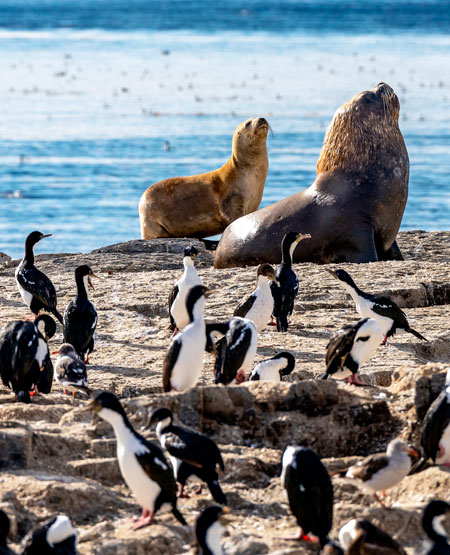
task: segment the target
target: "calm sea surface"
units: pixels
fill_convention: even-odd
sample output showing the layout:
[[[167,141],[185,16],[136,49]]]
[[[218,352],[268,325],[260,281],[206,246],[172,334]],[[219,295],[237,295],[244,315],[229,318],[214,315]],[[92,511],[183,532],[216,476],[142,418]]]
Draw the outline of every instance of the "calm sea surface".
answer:
[[[0,250],[16,258],[22,255],[24,237],[35,228],[52,235],[36,251],[83,251],[140,236],[136,204],[147,186],[166,177],[199,173],[217,168],[229,158],[232,133],[239,122],[253,116],[266,116],[275,132],[269,139],[270,168],[262,205],[270,204],[311,184],[325,129],[337,108],[357,92],[385,81],[395,88],[401,102],[401,125],[411,160],[410,193],[401,229],[450,229],[450,2],[359,1],[350,3],[332,0],[315,2],[259,0],[229,0],[225,2],[124,0],[0,0]]]

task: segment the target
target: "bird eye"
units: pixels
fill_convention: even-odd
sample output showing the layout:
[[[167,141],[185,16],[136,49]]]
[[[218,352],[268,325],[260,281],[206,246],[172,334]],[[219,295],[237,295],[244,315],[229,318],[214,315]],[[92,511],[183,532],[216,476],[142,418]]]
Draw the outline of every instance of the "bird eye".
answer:
[[[367,341],[369,340],[369,336],[362,336],[358,338],[357,337],[357,341]]]

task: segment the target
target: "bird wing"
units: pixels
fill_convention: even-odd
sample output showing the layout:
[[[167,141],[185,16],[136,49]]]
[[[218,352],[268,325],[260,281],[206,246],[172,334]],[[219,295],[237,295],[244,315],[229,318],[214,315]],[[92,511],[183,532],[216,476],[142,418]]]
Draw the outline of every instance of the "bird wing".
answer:
[[[19,321],[20,322],[14,322],[5,327],[0,334],[0,373],[3,384],[9,388],[12,383],[13,378],[12,357],[12,347],[15,342],[18,332],[23,325],[23,322]]]
[[[164,434],[164,446],[171,455],[195,467],[214,466],[217,464],[224,468],[222,456],[215,442],[206,436],[191,430],[177,426],[173,426],[171,432]]]
[[[94,335],[97,323],[98,317],[97,313],[92,303],[88,299],[86,303],[80,302],[76,299],[68,304],[64,312],[63,323],[63,329],[64,341],[71,344],[80,356],[83,356],[88,349]]]
[[[176,323],[171,313],[171,308],[178,294],[179,290],[177,283],[172,289],[169,295],[168,300],[169,317],[170,321],[170,326],[172,330],[175,330],[176,324]]]
[[[439,394],[439,395],[431,405],[428,410],[425,416],[421,440],[421,444],[424,454],[428,458],[432,458],[434,462],[439,449],[439,445],[443,432],[450,423],[450,404],[448,401],[446,389]]]
[[[271,282],[270,287],[272,295],[274,302],[273,315],[276,317],[277,312],[279,315],[281,300],[281,290],[279,286],[274,282]]]
[[[367,481],[371,479],[375,473],[387,467],[389,463],[389,459],[385,453],[381,453],[371,455],[355,465],[351,467],[352,475],[355,478],[362,480],[363,482]]]
[[[326,357],[327,373],[331,374],[344,366],[346,357],[350,353],[357,330],[352,326],[346,326],[332,335],[327,346]]]
[[[65,373],[64,377],[66,381],[75,386],[84,387],[88,387],[87,380],[87,373],[86,366],[82,360],[78,359],[72,359],[65,367]]]
[[[50,279],[42,272],[33,266],[32,269],[22,268],[17,274],[17,280],[23,289],[31,294],[45,307],[51,309],[55,309],[57,305],[57,300],[55,288]]]
[[[28,374],[32,367],[35,361],[35,357],[38,347],[39,335],[37,330],[33,323],[29,322],[25,322],[17,332],[16,341],[12,353],[12,360],[13,376],[16,381],[22,381],[26,374]],[[37,378],[38,376],[39,368],[38,367],[35,373]]]
[[[181,341],[180,339],[181,335],[175,337],[170,345],[168,350],[165,356],[163,364],[163,392],[171,392],[171,387],[170,380],[173,368],[177,360],[181,347]]]
[[[51,391],[53,379],[54,371],[52,361],[48,352],[43,363],[44,369],[40,373],[40,375],[37,384],[36,383],[39,392],[45,394],[49,394]]]
[[[281,267],[277,279],[280,283],[278,305],[276,307],[279,315],[288,315],[292,313],[295,299],[298,293],[299,283],[295,272],[290,268]],[[274,316],[277,316],[277,314],[274,306]]]
[[[155,445],[141,436],[138,436],[139,439],[147,449],[147,452],[136,455],[137,460],[149,478],[155,482],[160,486],[161,490],[165,492],[168,498],[172,500],[176,500],[176,486],[172,468],[167,461],[162,451]]]
[[[238,371],[241,367],[245,359],[249,347],[251,343],[252,335],[252,330],[247,326],[236,328],[233,333],[227,332],[227,344],[221,375],[221,383],[229,384],[234,379]]]
[[[372,309],[375,313],[385,317],[393,320],[397,328],[408,329],[409,327],[408,321],[406,315],[400,308],[397,304],[388,297],[384,296],[376,296],[373,298],[374,304]]]
[[[256,300],[256,295],[252,294],[251,295],[241,302],[235,310],[233,314],[233,316],[237,316],[245,318],[248,312],[249,312],[253,305]]]

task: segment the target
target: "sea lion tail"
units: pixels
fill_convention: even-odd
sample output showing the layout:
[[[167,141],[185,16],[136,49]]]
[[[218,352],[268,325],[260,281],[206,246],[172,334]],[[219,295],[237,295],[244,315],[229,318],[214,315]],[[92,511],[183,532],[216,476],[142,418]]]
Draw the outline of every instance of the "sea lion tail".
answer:
[[[428,341],[425,337],[415,330],[411,328],[405,331],[407,331],[412,334],[416,337],[424,341]]]

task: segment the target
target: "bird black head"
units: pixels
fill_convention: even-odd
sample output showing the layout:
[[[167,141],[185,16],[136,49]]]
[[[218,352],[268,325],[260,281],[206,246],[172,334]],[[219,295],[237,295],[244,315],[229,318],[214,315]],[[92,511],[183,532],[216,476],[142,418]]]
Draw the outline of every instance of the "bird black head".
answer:
[[[334,278],[342,282],[347,284],[351,287],[355,289],[357,289],[357,287],[355,283],[351,277],[345,270],[339,269],[335,270],[331,269],[326,269]]]
[[[207,545],[206,540],[207,532],[212,525],[218,521],[222,524],[226,524],[226,519],[224,515],[228,514],[230,511],[228,507],[210,506],[205,509],[200,515],[197,520],[195,530],[198,543],[203,552],[207,548],[209,552],[211,548]]]
[[[6,540],[9,533],[10,527],[10,522],[9,518],[6,513],[2,510],[0,508],[0,547],[6,547]]]
[[[194,258],[198,256],[198,252],[196,247],[192,245],[190,245],[184,249],[184,257],[189,257]]]
[[[58,353],[62,356],[70,354],[75,354],[76,356],[76,352],[74,348],[71,344],[67,343],[63,343],[60,347]]]
[[[283,262],[290,264],[292,261],[293,254],[296,247],[299,242],[304,239],[311,238],[311,235],[307,234],[303,234],[298,232],[291,231],[284,235],[281,243],[282,257]]]
[[[190,289],[186,299],[186,309],[188,313],[190,318],[190,322],[194,321],[193,320],[193,310],[195,305],[201,297],[206,297],[213,293],[204,286],[202,285],[197,285]]]
[[[266,276],[269,280],[276,281],[276,277],[274,268],[269,264],[267,263],[262,263],[258,268],[257,273],[257,277],[261,276]]]
[[[286,366],[282,369],[280,371],[280,375],[283,376],[289,375],[293,370],[295,366],[295,358],[291,353],[287,352],[281,352],[274,356],[273,359],[279,359],[281,358],[286,360]]]
[[[56,331],[56,324],[54,320],[48,314],[43,314],[39,316],[33,321],[35,326],[44,338],[47,341],[55,335]]]
[[[93,272],[91,268],[87,265],[82,265],[78,267],[77,267],[75,271],[75,279],[77,283],[78,283],[82,282],[84,277],[87,276],[87,280],[89,285],[93,290],[94,288],[90,278],[93,277],[98,277]]]
[[[154,411],[151,415],[149,422],[147,426],[148,427],[152,426],[163,420],[168,419],[170,419],[170,424],[172,423],[173,417],[172,411],[166,408],[159,408]]]
[[[28,244],[31,246],[35,245],[37,243],[44,238],[51,236],[53,234],[43,234],[39,231],[33,231],[27,236],[26,240],[26,244]]]
[[[100,413],[102,409],[108,409],[118,413],[126,418],[126,414],[117,396],[110,392],[100,392],[93,398],[83,410],[91,410],[95,413]]]
[[[69,518],[65,515],[58,515],[32,531],[23,539],[22,544],[25,548],[22,555],[40,555],[52,553],[76,553],[76,532]]]
[[[450,504],[442,500],[432,500],[425,508],[422,518],[422,525],[424,530],[431,539],[436,542],[447,541],[447,535],[441,523],[435,519],[443,516],[450,512]],[[435,529],[439,527],[441,529]],[[435,525],[438,524],[438,527]]]

